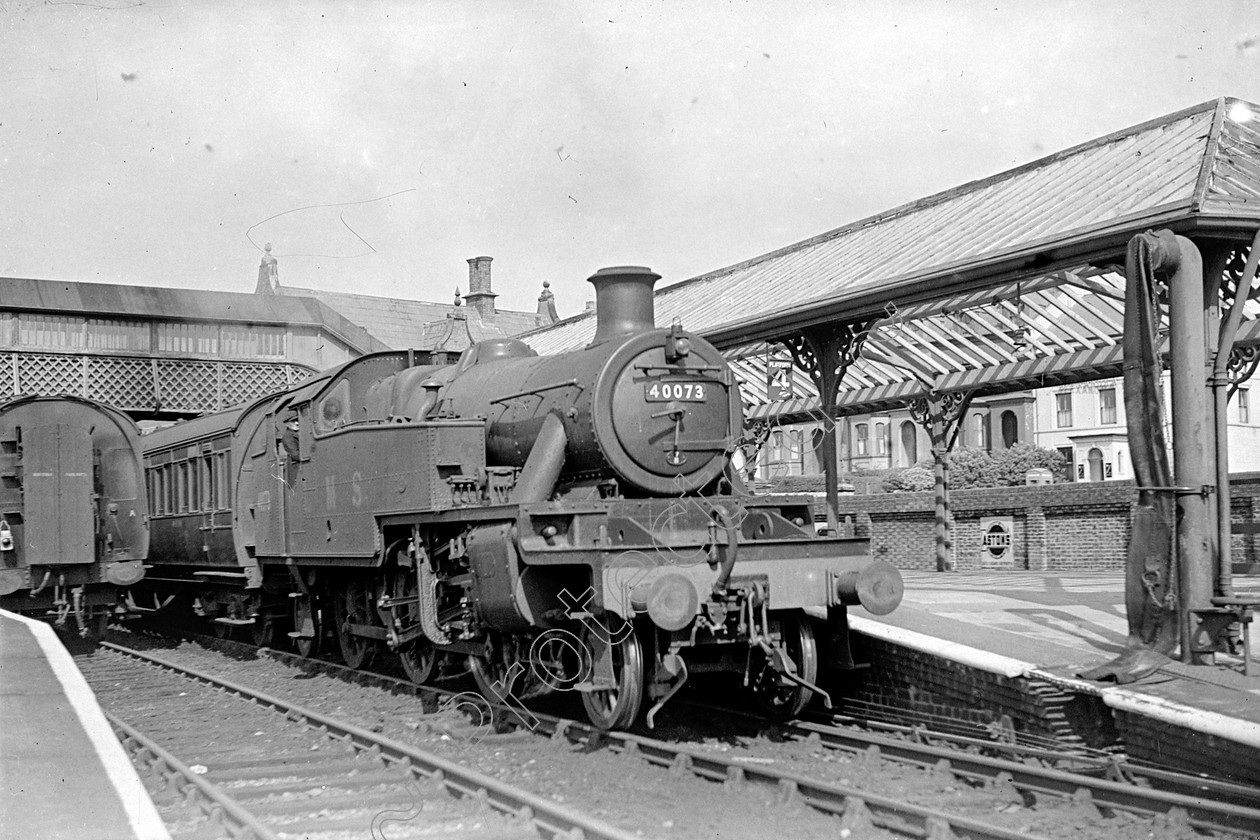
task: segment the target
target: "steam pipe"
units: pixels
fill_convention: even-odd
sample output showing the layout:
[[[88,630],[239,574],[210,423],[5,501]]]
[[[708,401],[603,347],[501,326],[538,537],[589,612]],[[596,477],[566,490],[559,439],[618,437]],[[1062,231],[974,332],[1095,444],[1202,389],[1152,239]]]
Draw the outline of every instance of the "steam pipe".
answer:
[[[546,501],[553,491],[564,464],[567,435],[563,423],[556,414],[549,414],[545,419],[528,455],[512,492],[511,503],[517,504]]]
[[[1202,258],[1197,247],[1187,237],[1173,236],[1176,250],[1167,254],[1169,317],[1171,348],[1174,468],[1176,486],[1207,489],[1216,478],[1207,464],[1216,451],[1208,452],[1209,412],[1203,378],[1207,370]],[[1197,633],[1195,610],[1210,607],[1215,564],[1210,554],[1211,533],[1208,501],[1204,493],[1179,492],[1176,497],[1177,519],[1177,556],[1179,572],[1182,662],[1196,662],[1200,658],[1193,649],[1193,640]]]

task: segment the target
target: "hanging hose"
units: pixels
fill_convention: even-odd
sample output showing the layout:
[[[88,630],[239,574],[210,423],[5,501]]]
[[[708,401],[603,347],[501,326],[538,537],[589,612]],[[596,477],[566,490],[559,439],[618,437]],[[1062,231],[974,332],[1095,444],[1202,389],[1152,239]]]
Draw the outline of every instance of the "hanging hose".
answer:
[[[1135,236],[1128,242],[1123,345],[1123,383],[1128,435],[1136,485],[1139,491],[1126,562],[1125,597],[1129,628],[1126,650],[1115,660],[1080,674],[1087,679],[1113,679],[1120,683],[1132,682],[1164,664],[1178,642],[1174,545],[1175,498],[1163,423],[1163,402],[1161,396],[1161,338],[1159,332],[1158,277],[1166,277],[1177,268],[1180,248],[1173,233],[1167,230]]]

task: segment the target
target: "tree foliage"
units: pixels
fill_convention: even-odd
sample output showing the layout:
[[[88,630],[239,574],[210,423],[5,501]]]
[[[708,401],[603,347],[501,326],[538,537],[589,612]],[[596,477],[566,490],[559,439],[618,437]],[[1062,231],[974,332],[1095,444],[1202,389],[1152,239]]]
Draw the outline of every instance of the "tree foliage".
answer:
[[[1021,486],[1025,484],[1027,472],[1032,469],[1045,468],[1051,471],[1056,482],[1068,481],[1066,461],[1059,452],[1025,443],[1016,443],[1012,447],[988,453],[983,450],[965,448],[958,451],[951,458],[950,487],[957,489],[1009,486]]]
[[[880,485],[884,492],[913,492],[933,489],[934,484],[934,475],[932,469],[916,465],[916,466],[890,472]]]
[[[1056,482],[1069,481],[1066,461],[1059,452],[1025,443],[1018,443],[1007,449],[997,450],[991,453],[981,449],[961,448],[952,453],[950,461],[950,488],[961,489],[1024,485],[1027,471],[1037,468],[1050,468]],[[927,459],[912,467],[891,472],[882,480],[881,487],[884,492],[912,492],[932,489],[934,482],[932,461]]]

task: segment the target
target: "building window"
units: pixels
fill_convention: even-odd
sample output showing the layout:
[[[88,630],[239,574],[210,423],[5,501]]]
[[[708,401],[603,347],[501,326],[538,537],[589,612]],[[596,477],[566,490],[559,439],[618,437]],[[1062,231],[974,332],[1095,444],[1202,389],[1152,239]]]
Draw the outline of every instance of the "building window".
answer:
[[[913,422],[907,420],[902,423],[900,428],[901,444],[903,455],[903,466],[913,466],[918,461],[917,446],[918,439],[916,427]]]
[[[1089,482],[1100,482],[1104,480],[1103,457],[1102,451],[1099,448],[1095,447],[1090,449],[1087,457],[1089,469]]]
[[[1075,474],[1078,478],[1083,479],[1083,466],[1075,464],[1075,452],[1073,447],[1058,447],[1058,451],[1063,458],[1066,466],[1066,473],[1069,477]],[[1077,470],[1078,465],[1082,467],[1080,471]]]
[[[218,354],[218,326],[213,324],[200,324],[176,322],[158,323],[157,334],[157,348],[159,352],[177,353]]]
[[[875,426],[875,454],[882,456],[887,455],[889,446],[888,429],[887,425],[883,423],[877,423]]]
[[[1249,390],[1240,388],[1236,393],[1237,406],[1238,412],[1238,422],[1242,424],[1247,424],[1250,422],[1249,415]]]
[[[1055,395],[1056,405],[1056,424],[1058,428],[1067,428],[1073,426],[1072,409],[1072,396],[1071,392],[1063,392]]]
[[[983,413],[976,413],[972,415],[971,421],[970,442],[972,447],[988,451],[991,447],[989,421],[988,415]]]
[[[221,329],[222,351],[224,356],[238,358],[283,358],[285,354],[286,330],[282,327],[257,325],[225,325]]]
[[[84,344],[84,319],[76,317],[22,313],[18,316],[19,328],[19,344],[25,346],[55,348],[82,348]]]
[[[1105,388],[1099,390],[1099,400],[1100,412],[1099,423],[1105,425],[1112,425],[1117,423],[1116,393],[1116,388]]]
[[[1018,419],[1014,411],[1007,410],[1002,413],[1001,418],[1001,430],[1004,448],[1010,449],[1019,440],[1018,429]]]
[[[868,428],[867,424],[857,424],[855,427],[855,454],[859,456],[864,456],[868,454]]]
[[[87,346],[92,349],[117,351],[148,351],[150,343],[150,326],[147,322],[124,319],[97,318],[88,318],[87,323]]]

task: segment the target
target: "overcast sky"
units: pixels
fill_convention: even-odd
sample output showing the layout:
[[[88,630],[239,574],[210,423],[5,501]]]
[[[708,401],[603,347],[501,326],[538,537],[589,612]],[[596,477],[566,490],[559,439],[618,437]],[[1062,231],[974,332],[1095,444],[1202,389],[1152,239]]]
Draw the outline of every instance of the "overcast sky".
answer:
[[[444,301],[467,288],[467,257],[490,254],[500,308],[533,310],[544,279],[551,282],[562,315],[574,314],[592,294],[584,279],[603,265],[648,264],[672,283],[752,257],[905,202],[1016,166],[1095,137],[1223,95],[1260,102],[1260,6],[1251,0],[1209,2],[721,2],[182,2],[0,0],[0,276],[253,291],[262,245],[271,241],[285,285]]]

